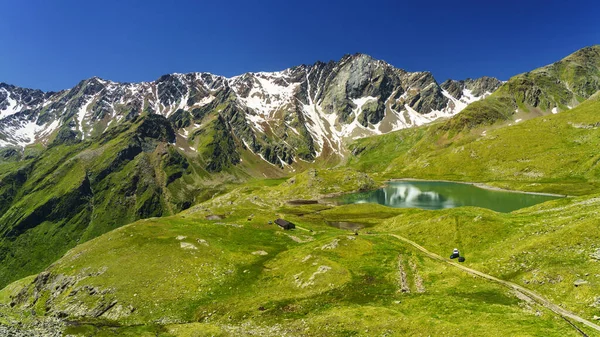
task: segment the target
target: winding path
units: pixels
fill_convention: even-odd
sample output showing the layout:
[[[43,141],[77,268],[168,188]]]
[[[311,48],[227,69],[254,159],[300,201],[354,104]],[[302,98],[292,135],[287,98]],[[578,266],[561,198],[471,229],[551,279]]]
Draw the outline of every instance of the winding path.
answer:
[[[431,258],[437,260],[444,262],[473,275],[478,276],[505,286],[521,293],[525,295],[544,307],[550,310],[563,318],[583,335],[588,336],[576,326],[568,320],[570,319],[579,322],[599,332],[600,332],[600,326],[573,313],[551,302],[537,293],[512,282],[506,281],[473,269],[447,259],[430,251],[413,241],[399,235],[387,233],[389,234],[369,234],[372,235],[386,235],[391,236],[408,244],[416,248]]]

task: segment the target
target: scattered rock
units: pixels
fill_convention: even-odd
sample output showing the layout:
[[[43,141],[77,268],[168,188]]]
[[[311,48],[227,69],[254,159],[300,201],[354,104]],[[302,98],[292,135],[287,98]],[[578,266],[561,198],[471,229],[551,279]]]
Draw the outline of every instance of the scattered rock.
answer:
[[[591,258],[598,260],[600,260],[600,249],[597,249],[596,251],[591,254],[590,255]]]
[[[263,250],[261,250],[253,252],[250,254],[260,256],[265,256],[269,254],[267,252]]]
[[[425,288],[423,282],[423,280],[420,275],[418,271],[417,264],[412,260],[409,261],[409,265],[411,268],[413,273],[414,281],[415,286],[417,290],[417,293],[423,293],[425,292]]]
[[[318,267],[318,268],[309,278],[306,282],[303,282],[300,277],[304,272],[301,272],[295,275],[294,276],[294,281],[297,286],[301,288],[306,288],[306,287],[314,285],[315,278],[320,274],[323,274],[327,272],[332,269],[331,267],[324,265],[322,265]]]
[[[292,239],[294,241],[300,243],[302,243],[314,241],[314,238],[310,236],[303,235],[303,239],[297,236],[292,235],[285,233],[285,235],[286,235]]]
[[[180,240],[179,241],[183,240],[187,238],[188,237],[180,235],[176,237],[176,240]]]
[[[410,293],[410,289],[408,281],[407,274],[403,266],[403,260],[402,255],[399,255],[398,258],[399,283],[399,291],[403,293]]]
[[[181,248],[184,249],[193,250],[197,250],[197,247],[194,245],[190,243],[185,242],[181,242],[180,245]]]
[[[64,328],[64,322],[57,318],[53,317],[40,317],[35,319],[32,323],[24,324],[20,322],[16,324],[6,325],[0,322],[0,336],[21,337],[62,337],[63,335],[62,331]]]
[[[356,240],[356,237],[354,236],[347,236],[347,239],[350,240]]]
[[[329,250],[337,248],[340,240],[338,239],[334,239],[333,241],[328,244],[323,245],[321,248],[321,250]]]
[[[206,240],[202,239],[197,239],[197,242],[202,245],[209,246],[208,242]]]
[[[588,284],[588,281],[582,279],[578,279],[574,282],[574,286],[577,287],[582,286],[580,285]]]
[[[89,316],[96,318],[101,316],[113,308],[117,304],[117,300],[112,300],[110,301],[100,301],[100,303],[93,309],[89,312]]]

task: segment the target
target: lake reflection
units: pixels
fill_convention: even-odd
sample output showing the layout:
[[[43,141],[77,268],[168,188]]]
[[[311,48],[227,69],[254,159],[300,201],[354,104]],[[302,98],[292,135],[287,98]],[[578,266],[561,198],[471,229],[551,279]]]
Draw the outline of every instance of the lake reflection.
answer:
[[[490,209],[501,212],[508,212],[558,198],[554,196],[538,195],[501,191],[486,190],[469,184],[429,181],[400,181],[388,183],[385,187],[367,193],[355,193],[342,196],[339,200],[344,204],[361,203],[376,203],[392,207],[405,208],[439,209],[463,206],[476,206]]]

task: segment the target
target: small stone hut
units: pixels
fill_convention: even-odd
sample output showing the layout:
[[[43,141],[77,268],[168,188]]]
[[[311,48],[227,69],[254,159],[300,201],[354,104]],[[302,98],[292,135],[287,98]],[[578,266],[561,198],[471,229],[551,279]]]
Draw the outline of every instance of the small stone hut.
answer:
[[[292,223],[283,219],[280,219],[280,218],[274,221],[279,226],[286,230],[294,229],[295,227],[296,226]]]

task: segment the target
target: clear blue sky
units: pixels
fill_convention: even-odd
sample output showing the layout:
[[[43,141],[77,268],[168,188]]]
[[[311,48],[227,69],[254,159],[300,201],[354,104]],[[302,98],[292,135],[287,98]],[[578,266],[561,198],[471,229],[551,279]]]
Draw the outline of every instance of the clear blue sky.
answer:
[[[289,0],[241,1],[115,0],[95,1],[0,0],[0,81],[26,87],[54,90],[70,88],[82,79],[96,76],[117,81],[135,82],[153,80],[165,73],[203,71],[229,76],[249,71],[274,71],[300,64],[311,64],[318,60],[336,60],[348,53],[362,52],[410,71],[430,70],[439,82],[449,78],[459,79],[487,75],[502,79],[555,61],[582,47],[600,43],[600,1],[505,0],[501,1],[438,1],[434,0],[386,1]]]

